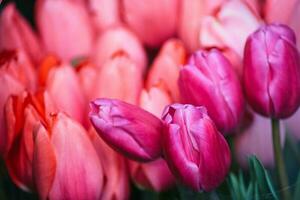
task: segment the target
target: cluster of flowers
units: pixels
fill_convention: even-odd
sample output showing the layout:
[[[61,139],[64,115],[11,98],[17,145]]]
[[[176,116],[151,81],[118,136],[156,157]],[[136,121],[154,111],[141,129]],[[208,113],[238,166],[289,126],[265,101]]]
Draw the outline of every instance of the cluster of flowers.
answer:
[[[0,114],[0,152],[13,182],[24,191],[36,191],[41,199],[128,199],[130,191],[130,177],[138,186],[158,191],[170,188],[177,181],[195,190],[209,191],[215,188],[225,179],[231,165],[231,153],[224,136],[236,134],[236,155],[243,166],[249,153],[258,154],[266,165],[272,165],[273,161],[271,142],[270,130],[263,129],[266,119],[258,116],[253,111],[267,117],[279,119],[291,116],[300,105],[300,63],[295,36],[300,34],[299,14],[300,6],[299,0],[279,1],[268,0],[263,3],[253,0],[154,0],[150,1],[130,0],[37,0],[35,16],[37,32],[33,29],[12,3],[6,5],[0,16]],[[146,49],[161,49],[148,68]],[[264,134],[261,151],[251,142],[262,130]],[[297,33],[287,26],[278,24],[264,25],[274,21],[284,23],[292,27]],[[287,11],[278,13],[284,5]]]

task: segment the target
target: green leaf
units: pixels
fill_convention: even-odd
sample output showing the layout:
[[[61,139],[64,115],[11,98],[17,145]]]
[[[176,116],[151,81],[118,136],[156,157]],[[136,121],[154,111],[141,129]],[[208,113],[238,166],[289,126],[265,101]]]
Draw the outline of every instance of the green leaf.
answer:
[[[229,176],[229,185],[231,196],[233,199],[237,200],[241,200],[243,199],[241,195],[239,185],[238,180],[234,174],[232,172]]]
[[[251,181],[247,189],[246,195],[246,199],[248,200],[252,200],[254,195],[253,196],[254,189],[253,184]]]
[[[300,173],[299,171],[298,175],[295,188],[294,192],[293,197],[294,200],[299,200],[300,198]]]

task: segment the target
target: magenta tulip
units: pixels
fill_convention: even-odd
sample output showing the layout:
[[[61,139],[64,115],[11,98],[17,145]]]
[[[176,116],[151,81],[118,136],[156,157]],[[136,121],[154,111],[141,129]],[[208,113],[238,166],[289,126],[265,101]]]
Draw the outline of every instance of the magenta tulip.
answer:
[[[277,118],[285,118],[291,116],[298,108],[300,101],[300,65],[299,54],[296,48],[296,40],[294,32],[288,27],[284,25],[274,24],[263,26],[251,35],[249,37],[246,43],[244,54],[244,85],[248,102],[256,112],[268,117]]]
[[[161,154],[160,135],[161,137],[162,124],[161,120],[150,113],[138,107],[119,100],[101,98],[103,99],[97,99],[90,104],[91,108],[90,119],[94,127],[103,140],[116,150],[128,157],[140,161],[150,161],[158,158]]]
[[[182,98],[184,102],[196,105],[202,105],[206,107],[209,115],[214,121],[220,131],[224,134],[228,133],[234,129],[239,122],[244,110],[244,101],[240,84],[236,74],[228,60],[218,51],[218,50],[214,49],[210,51],[197,51],[190,59],[189,64],[183,67],[180,72],[179,82],[179,86]]]
[[[163,149],[165,158],[170,168],[181,182],[195,190],[200,190],[209,191],[217,187],[224,179],[230,167],[231,159],[229,146],[224,138],[217,129],[213,122],[207,114],[205,107],[197,107],[187,104],[172,104],[165,109],[163,116],[163,118],[165,125],[163,136]]]

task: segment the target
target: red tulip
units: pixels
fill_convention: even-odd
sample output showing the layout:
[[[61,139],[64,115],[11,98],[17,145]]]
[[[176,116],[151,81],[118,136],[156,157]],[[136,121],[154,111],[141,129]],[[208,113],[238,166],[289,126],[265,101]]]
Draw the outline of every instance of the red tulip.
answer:
[[[149,1],[129,0],[123,0],[123,11],[124,19],[127,24],[138,36],[145,44],[152,47],[156,47],[163,43],[167,39],[175,35],[177,20],[177,16],[179,5],[179,0],[153,0]]]
[[[96,42],[95,47],[93,53],[93,61],[97,66],[101,68],[107,60],[111,59],[113,56],[119,52],[124,52],[128,55],[131,60],[135,62],[136,65],[140,70],[142,72],[146,69],[147,59],[145,51],[141,43],[137,37],[129,30],[125,28],[121,27],[114,27],[107,30],[100,35]]]
[[[183,101],[197,105],[202,105],[206,107],[209,115],[214,121],[219,129],[223,134],[230,133],[238,124],[242,116],[244,108],[244,101],[240,83],[229,61],[217,50],[215,49],[208,52],[204,51],[198,51],[191,57],[188,65],[183,67],[180,72],[179,86]]]
[[[171,39],[166,41],[162,47],[158,55],[155,59],[152,65],[148,74],[147,81],[146,83],[148,88],[152,87],[152,86],[161,83],[165,84],[166,88],[171,94],[174,101],[179,101],[179,90],[177,82],[178,81],[179,73],[181,67],[186,61],[186,57],[187,53],[181,41],[176,39]],[[168,74],[168,76],[165,75]]]
[[[165,123],[165,127],[163,135],[163,146],[164,156],[170,168],[180,181],[187,186],[195,190],[200,190],[209,191],[217,187],[225,178],[230,166],[231,159],[229,146],[224,138],[217,129],[213,122],[206,113],[206,109],[203,107],[195,107],[191,105],[173,104],[166,108],[163,115],[163,119]]]
[[[103,173],[101,163],[93,146],[84,128],[79,124],[61,113],[53,114],[50,124],[50,127],[45,126],[41,123],[35,134],[34,143],[33,169],[35,185],[37,189],[40,199],[91,199],[91,200],[100,198],[103,181]]]
[[[40,42],[36,34],[32,29],[27,21],[21,15],[16,8],[15,4],[9,3],[3,10],[0,17],[0,50],[12,50],[19,49],[27,53],[28,56],[36,63],[40,61],[42,55],[42,51],[41,47]]]
[[[77,57],[86,56],[90,53],[92,47],[93,41],[93,31],[87,11],[83,4],[73,1],[63,1],[43,0],[39,0],[36,7],[37,11],[36,18],[37,26],[46,49],[50,53],[54,54],[65,60],[69,61]]]
[[[91,108],[90,119],[94,127],[103,140],[113,148],[124,155],[135,160],[146,161],[150,161],[158,158],[161,154],[161,149],[160,140],[162,125],[161,120],[148,112],[138,107],[119,100],[111,99],[106,99],[97,99],[90,104]]]
[[[19,96],[11,96],[7,101],[5,109],[5,113],[7,128],[6,137],[2,138],[7,146],[7,152],[5,156],[5,162],[10,176],[15,184],[22,189],[26,191],[31,191],[34,189],[33,182],[32,168],[33,156],[33,134],[35,127],[40,121],[43,123],[47,123],[47,116],[52,112],[56,110],[49,96],[46,92],[41,92],[34,95],[29,94],[25,92]]]
[[[299,54],[296,47],[296,40],[295,35],[291,29],[284,25],[279,25],[274,24],[263,26],[251,35],[249,37],[246,44],[244,55],[244,85],[247,98],[249,103],[255,111],[265,116],[276,118],[285,118],[291,116],[297,109],[300,103],[300,61]]]

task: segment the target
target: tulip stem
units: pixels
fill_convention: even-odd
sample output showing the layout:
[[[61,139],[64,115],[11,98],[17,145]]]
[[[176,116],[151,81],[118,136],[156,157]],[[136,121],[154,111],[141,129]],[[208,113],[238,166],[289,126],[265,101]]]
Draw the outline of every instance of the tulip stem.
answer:
[[[287,187],[288,185],[288,180],[285,167],[283,156],[281,149],[280,138],[280,124],[278,119],[271,118],[272,126],[272,130],[273,142],[273,146],[275,158],[277,173],[277,175],[279,179],[280,187],[282,190],[282,195],[284,200],[288,200],[291,199],[291,196]]]

